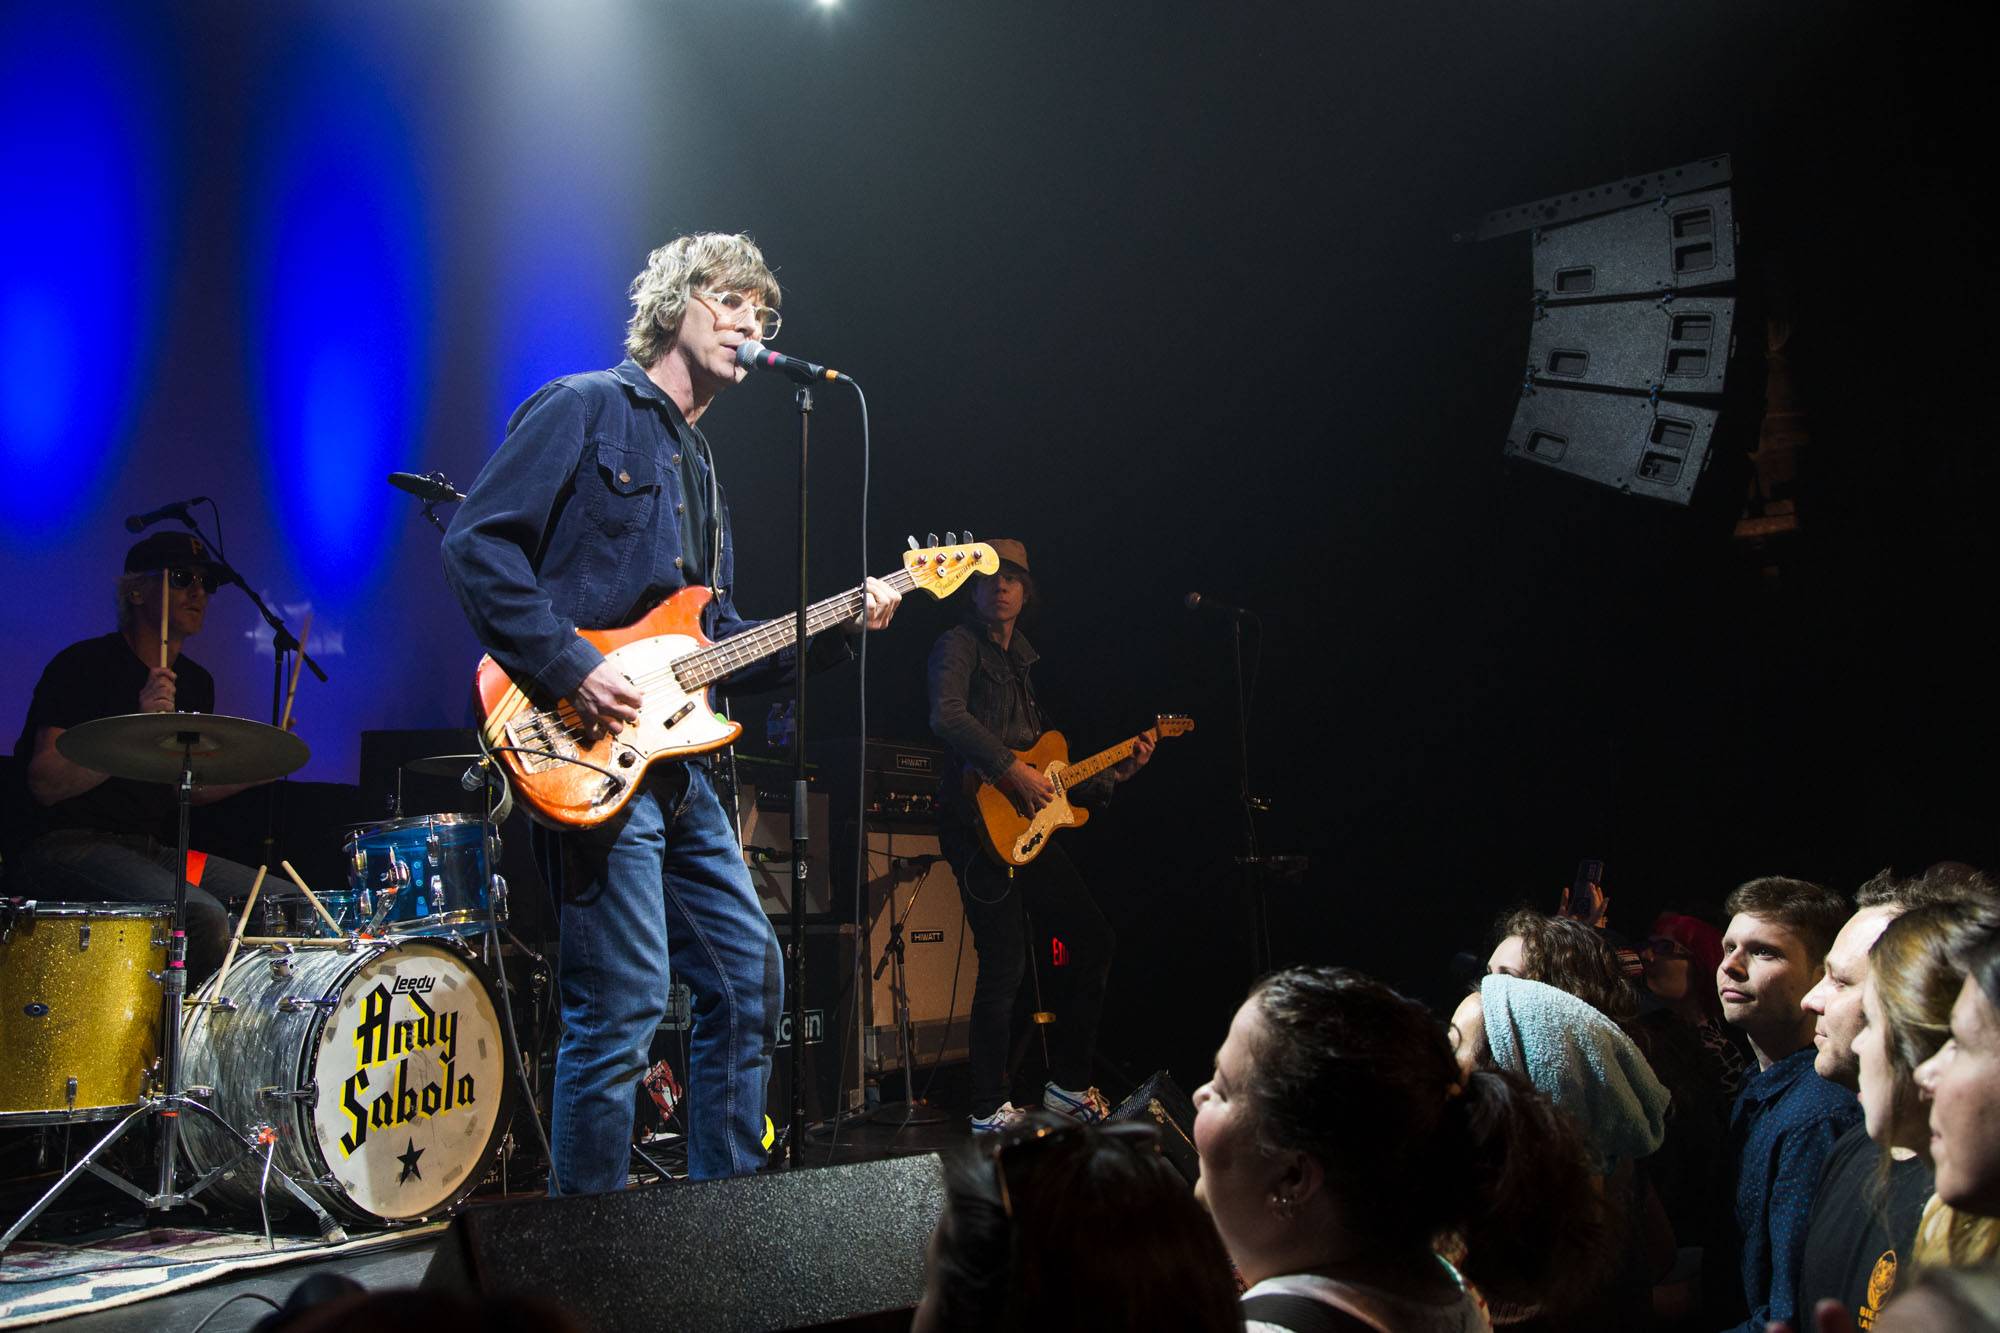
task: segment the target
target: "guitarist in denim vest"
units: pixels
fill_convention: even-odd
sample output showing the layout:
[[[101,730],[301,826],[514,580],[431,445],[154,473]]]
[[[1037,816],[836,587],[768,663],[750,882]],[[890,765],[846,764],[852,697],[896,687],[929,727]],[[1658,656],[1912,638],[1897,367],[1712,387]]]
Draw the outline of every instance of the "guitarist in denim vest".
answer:
[[[1022,542],[997,538],[987,542],[1001,558],[1000,573],[974,582],[970,617],[938,638],[929,661],[930,726],[952,751],[942,782],[942,847],[956,872],[979,963],[969,1030],[973,1130],[999,1132],[1027,1113],[1010,1102],[1005,1078],[1014,1009],[1029,961],[1024,908],[1033,915],[1037,949],[1053,935],[1062,938],[1068,953],[1068,992],[1050,1040],[1050,1078],[1044,1087],[1042,1106],[1086,1123],[1104,1119],[1109,1103],[1091,1082],[1090,1069],[1114,945],[1113,931],[1060,844],[1048,844],[1034,860],[1010,871],[983,850],[973,793],[980,781],[996,786],[1024,815],[1040,809],[1057,795],[1045,774],[1016,757],[1050,728],[1034,693],[1029,671],[1039,656],[1017,625],[1035,606],[1035,588]],[[1068,793],[1076,804],[1102,806],[1116,784],[1132,776],[1150,760],[1154,741],[1142,735],[1127,759]]]
[[[633,286],[626,360],[615,369],[563,377],[541,388],[512,415],[505,440],[474,483],[442,545],[446,574],[482,645],[520,688],[544,700],[568,699],[588,734],[615,733],[638,718],[641,690],[575,630],[629,625],[677,590],[706,583],[713,591],[702,629],[716,641],[752,628],[734,607],[732,527],[708,444],[696,424],[716,395],[745,377],[735,349],[777,335],[780,291],[758,248],[744,235],[685,235],[654,251]],[[687,1075],[688,1175],[699,1180],[748,1172],[764,1163],[763,1117],[782,992],[782,959],[707,762],[700,759],[653,765],[639,793],[605,823],[563,833],[543,864],[559,866],[561,1037],[553,1095],[551,1193],[575,1194],[623,1189],[636,1114],[635,1086],[647,1067],[650,1040],[669,1004],[669,966],[691,989],[693,1026]],[[792,678],[792,652],[730,678],[725,689],[769,690]],[[886,583],[869,579],[864,614],[870,629],[887,626],[900,598]],[[808,644],[807,670],[851,657],[844,633],[822,633]]]

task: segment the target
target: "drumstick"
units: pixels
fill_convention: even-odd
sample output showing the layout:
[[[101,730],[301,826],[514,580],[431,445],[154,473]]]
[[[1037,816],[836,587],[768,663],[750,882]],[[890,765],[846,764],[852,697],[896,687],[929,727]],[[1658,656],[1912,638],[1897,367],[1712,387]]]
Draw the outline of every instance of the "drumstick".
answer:
[[[281,860],[281,866],[324,921],[333,935],[338,936],[343,934],[338,924],[312,892],[288,860]]]
[[[255,904],[263,881],[268,871],[268,866],[260,865],[220,967],[198,998],[206,999],[210,994],[219,992],[224,977],[232,964],[243,938],[248,918]]]
[[[168,668],[169,598],[169,571],[162,568],[161,576],[160,647],[160,666],[163,671]]]
[[[302,672],[305,655],[305,645],[309,638],[312,619],[312,611],[308,610],[304,619],[292,676],[286,696],[279,729],[289,730],[293,702]]]

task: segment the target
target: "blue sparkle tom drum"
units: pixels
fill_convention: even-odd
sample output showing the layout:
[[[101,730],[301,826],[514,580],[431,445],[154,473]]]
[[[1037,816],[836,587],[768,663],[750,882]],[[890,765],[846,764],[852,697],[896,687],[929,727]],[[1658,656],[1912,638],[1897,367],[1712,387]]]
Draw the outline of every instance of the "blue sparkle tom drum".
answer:
[[[344,933],[453,936],[477,933],[493,921],[506,919],[504,882],[492,870],[499,862],[498,830],[475,815],[433,814],[354,825],[343,845],[348,874],[348,890],[322,898]]]

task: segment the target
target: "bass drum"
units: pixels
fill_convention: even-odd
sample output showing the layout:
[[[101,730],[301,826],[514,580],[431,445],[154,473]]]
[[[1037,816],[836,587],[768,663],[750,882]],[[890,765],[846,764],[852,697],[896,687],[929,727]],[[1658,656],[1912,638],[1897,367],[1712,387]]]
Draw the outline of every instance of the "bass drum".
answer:
[[[241,956],[219,988],[235,1007],[197,1006],[185,1020],[183,1069],[186,1086],[213,1088],[208,1104],[233,1126],[260,1142],[269,1127],[275,1162],[334,1214],[361,1223],[419,1221],[447,1212],[479,1183],[507,1124],[506,1056],[500,1016],[487,986],[461,946],[447,940],[409,939],[350,947],[260,947]],[[191,1162],[200,1173],[225,1168],[209,1191],[221,1201],[256,1210],[263,1159],[244,1155],[239,1142],[204,1116],[183,1116],[182,1124]],[[299,1206],[284,1190],[265,1193],[273,1214]]]

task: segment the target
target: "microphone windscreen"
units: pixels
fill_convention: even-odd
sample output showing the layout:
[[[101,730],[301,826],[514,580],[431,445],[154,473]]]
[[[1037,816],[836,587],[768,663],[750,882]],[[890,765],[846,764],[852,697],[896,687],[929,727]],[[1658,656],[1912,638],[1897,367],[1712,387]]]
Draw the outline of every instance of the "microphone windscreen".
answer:
[[[756,368],[767,350],[762,343],[754,340],[743,342],[736,350],[735,359],[738,365],[748,369]]]

